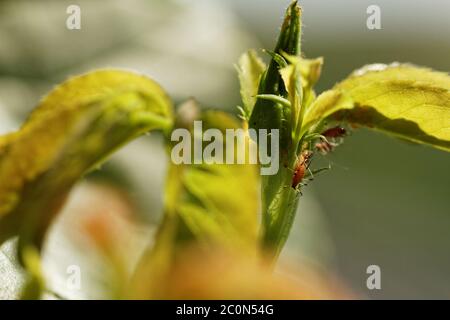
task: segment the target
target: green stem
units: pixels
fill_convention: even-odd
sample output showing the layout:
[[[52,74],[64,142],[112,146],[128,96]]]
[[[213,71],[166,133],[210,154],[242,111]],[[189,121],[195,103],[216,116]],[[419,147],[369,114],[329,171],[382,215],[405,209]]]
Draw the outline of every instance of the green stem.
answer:
[[[263,248],[266,256],[272,265],[275,264],[286,242],[293,223],[295,218],[299,197],[300,193],[291,187],[292,183],[293,170],[297,156],[293,152],[290,157],[287,168],[282,167],[277,175],[263,177],[262,186],[262,199],[263,233],[262,238]]]
[[[276,54],[280,55],[284,53],[293,56],[300,56],[301,50],[301,10],[296,0],[291,2],[286,12],[277,44],[273,52],[273,57],[260,84],[258,92],[259,96],[267,99],[257,99],[249,121],[250,128],[259,129],[280,129],[280,171],[275,175],[262,177],[262,245],[273,266],[276,261],[288,237],[295,215],[300,193],[291,187],[294,167],[296,162],[298,146],[301,142],[300,129],[296,130],[290,122],[293,106],[285,102],[288,95],[282,78],[279,72],[280,65]],[[274,100],[273,95],[282,97]],[[297,126],[297,121],[293,122]],[[303,112],[299,116],[303,116]]]

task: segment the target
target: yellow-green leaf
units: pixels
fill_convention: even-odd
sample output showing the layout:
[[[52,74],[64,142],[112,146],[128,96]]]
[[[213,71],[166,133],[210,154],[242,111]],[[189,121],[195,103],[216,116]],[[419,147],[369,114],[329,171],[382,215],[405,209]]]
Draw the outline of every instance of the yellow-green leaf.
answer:
[[[418,143],[428,144],[441,149],[450,150],[450,77],[447,73],[437,72],[429,69],[403,64],[394,64],[390,65],[377,64],[367,66],[354,72],[349,78],[336,85],[331,95],[353,100],[353,107],[349,108],[348,103],[339,103],[340,99],[336,99],[336,103],[318,104],[321,110],[313,110],[314,104],[311,108],[310,121],[317,120],[319,114],[323,119],[331,115],[336,121],[345,121],[354,125],[367,127]]]
[[[145,76],[130,72],[117,70],[101,70],[70,79],[57,87],[46,97],[40,103],[20,129],[0,149],[0,185],[0,243],[9,237],[20,234],[20,248],[31,243],[37,247],[41,245],[45,232],[64,201],[73,184],[87,172],[100,164],[112,152],[130,140],[152,129],[170,130],[172,123],[172,104],[159,85]]]
[[[319,79],[321,75],[323,63],[323,58],[321,57],[314,59],[306,59],[298,56],[298,65],[302,76],[302,80],[304,88],[312,88],[316,84]]]
[[[319,95],[316,99],[311,105],[306,112],[304,120],[304,125],[302,129],[302,134],[307,131],[319,124],[323,120],[329,117],[336,112],[340,110],[351,109],[354,107],[353,101],[345,94],[338,90],[328,90]]]
[[[287,90],[290,103],[290,114],[291,120],[290,127],[292,130],[292,137],[294,138],[294,143],[298,142],[295,139],[298,138],[298,134],[297,130],[301,127],[301,110],[303,94],[301,75],[298,65],[298,63],[294,63],[288,65],[280,70],[280,74],[284,83],[286,90]]]
[[[237,67],[240,84],[240,91],[246,120],[249,118],[255,104],[258,91],[259,84],[262,76],[266,68],[265,64],[257,54],[254,50],[250,50],[240,56]]]
[[[164,294],[165,287],[167,283],[166,277],[173,265],[186,249],[199,248],[203,250],[230,250],[235,254],[242,254],[254,258],[256,252],[258,231],[259,169],[258,165],[246,164],[175,164],[171,161],[167,178],[165,194],[165,215],[158,231],[154,245],[143,257],[132,282],[129,298],[150,297],[160,299]],[[205,111],[196,119],[202,121],[203,130],[212,129],[218,129],[223,133],[228,129],[237,129],[241,128],[238,122],[231,116],[219,111]],[[183,127],[192,129],[192,125]],[[181,120],[176,122],[187,124]],[[227,143],[220,139],[220,143]],[[245,139],[249,144],[250,139]]]
[[[168,200],[166,204],[167,208],[178,215],[197,241],[204,244],[217,245],[238,248],[242,250],[255,248],[256,244],[258,219],[257,215],[258,205],[258,166],[249,164],[203,164],[190,164],[172,165],[171,171],[176,170],[176,179],[171,175],[168,181]],[[215,127],[225,134],[226,129],[240,129],[239,123],[230,116],[224,113],[216,111],[204,112],[201,118],[204,130]],[[247,135],[247,144],[250,139]],[[220,141],[225,145],[225,141]]]

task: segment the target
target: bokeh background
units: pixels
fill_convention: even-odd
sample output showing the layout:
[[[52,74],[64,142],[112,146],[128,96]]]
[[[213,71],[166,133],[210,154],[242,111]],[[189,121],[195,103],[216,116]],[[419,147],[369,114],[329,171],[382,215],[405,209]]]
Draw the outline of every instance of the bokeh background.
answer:
[[[0,4],[0,134],[16,129],[44,93],[69,76],[102,67],[118,67],[134,69],[147,74],[162,84],[177,103],[194,95],[203,106],[234,111],[239,102],[238,83],[233,65],[247,48],[273,48],[284,11],[290,0],[77,0],[2,0]],[[450,155],[427,147],[411,145],[373,132],[358,129],[329,158],[334,170],[317,178],[304,192],[294,230],[282,257],[284,261],[309,261],[319,269],[334,275],[360,298],[399,298],[450,299]],[[317,91],[325,90],[357,68],[368,63],[410,62],[448,72],[450,68],[450,2],[446,0],[338,0],[300,0],[304,10],[303,51],[307,57],[324,56],[325,66]],[[102,297],[101,290],[90,290],[84,285],[82,293],[59,292],[69,264],[86,265],[90,286],[101,287],[102,268],[87,268],[95,259],[80,241],[73,241],[73,227],[84,213],[82,205],[97,192],[107,200],[109,191],[91,189],[90,180],[116,186],[129,198],[143,223],[133,229],[131,242],[138,247],[147,244],[161,216],[162,189],[167,161],[160,137],[154,135],[137,140],[115,155],[111,161],[76,189],[69,205],[51,233],[45,253],[46,272],[52,280],[48,294],[53,297],[86,298]],[[0,253],[0,298],[13,298],[17,293],[16,286],[22,281],[20,272],[14,269],[13,243],[7,243]],[[81,6],[81,30],[69,30],[65,27],[66,9],[71,3]],[[366,268],[371,264],[380,265],[382,289],[369,291],[366,286]],[[371,3],[381,7],[381,30],[368,30],[366,9]]]

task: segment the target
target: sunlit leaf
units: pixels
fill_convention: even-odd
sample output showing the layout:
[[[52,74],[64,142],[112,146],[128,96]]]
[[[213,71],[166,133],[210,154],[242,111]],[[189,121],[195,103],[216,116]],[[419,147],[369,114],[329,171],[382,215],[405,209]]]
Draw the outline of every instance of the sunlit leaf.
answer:
[[[335,86],[334,91],[328,92],[326,96],[312,106],[307,118],[312,122],[317,121],[320,117],[325,118],[329,116],[338,121],[346,121],[353,125],[369,127],[414,142],[428,144],[441,149],[450,150],[450,76],[446,73],[437,72],[429,69],[406,65],[395,64],[389,65],[376,64],[367,66],[354,72],[350,77]],[[348,98],[353,102],[353,106],[349,107]]]
[[[325,119],[329,117],[337,111],[345,109],[352,109],[354,106],[353,101],[349,97],[338,90],[328,90],[319,95],[307,111],[304,118],[304,125],[302,129],[302,134],[309,129],[313,128]]]
[[[285,67],[280,70],[280,74],[284,83],[286,89],[288,93],[289,100],[291,105],[290,112],[291,121],[292,135],[294,139],[294,145],[298,143],[299,137],[297,130],[300,130],[303,110],[302,106],[303,92],[302,77],[299,65],[299,58],[292,56],[287,56],[287,57],[291,63]]]
[[[266,66],[263,61],[259,58],[257,54],[254,50],[250,50],[242,55],[239,60],[237,67],[240,84],[240,90],[246,120],[249,118],[255,104],[258,91],[259,84],[262,76],[266,68]]]
[[[316,84],[319,79],[321,75],[323,62],[323,58],[321,57],[314,59],[307,59],[298,57],[298,65],[302,76],[302,80],[304,87],[312,88]]]
[[[54,89],[37,107],[11,141],[7,143],[0,155],[0,242],[16,234],[20,234],[19,247],[23,248],[30,243],[40,248],[46,231],[55,215],[63,204],[70,189],[85,173],[95,168],[105,160],[110,153],[132,139],[152,129],[170,130],[172,122],[172,111],[171,102],[159,85],[144,76],[130,72],[115,70],[102,70],[73,78]]]

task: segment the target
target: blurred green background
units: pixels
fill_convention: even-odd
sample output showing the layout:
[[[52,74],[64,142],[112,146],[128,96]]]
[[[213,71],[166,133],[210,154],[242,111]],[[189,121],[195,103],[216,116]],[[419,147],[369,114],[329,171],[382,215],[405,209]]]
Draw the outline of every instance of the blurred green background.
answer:
[[[238,84],[233,65],[246,48],[273,48],[287,0],[186,0],[182,1],[154,0],[81,0],[77,1],[55,0],[2,0],[0,4],[0,134],[15,129],[42,95],[69,76],[100,67],[118,67],[134,69],[148,74],[163,85],[177,103],[193,95],[205,106],[232,110],[239,103]],[[366,298],[450,298],[450,155],[427,147],[411,145],[373,132],[358,129],[329,157],[334,169],[313,182],[304,192],[293,233],[284,254],[285,259],[309,259],[334,273],[356,293]],[[366,1],[362,0],[301,0],[304,9],[303,50],[307,57],[323,56],[326,64],[317,90],[322,91],[346,76],[353,70],[367,63],[409,62],[448,72],[450,68],[450,2],[446,0],[425,1],[385,0]],[[158,137],[143,137],[120,152],[99,174],[123,184],[140,205],[145,219],[151,225],[156,224],[160,216],[161,200],[160,190],[164,180],[166,159]],[[81,6],[81,30],[69,30],[65,27],[66,9],[71,3]],[[380,265],[382,290],[369,291],[366,286],[366,268],[371,264]],[[381,7],[381,30],[368,30],[366,26],[366,9],[372,3]]]

